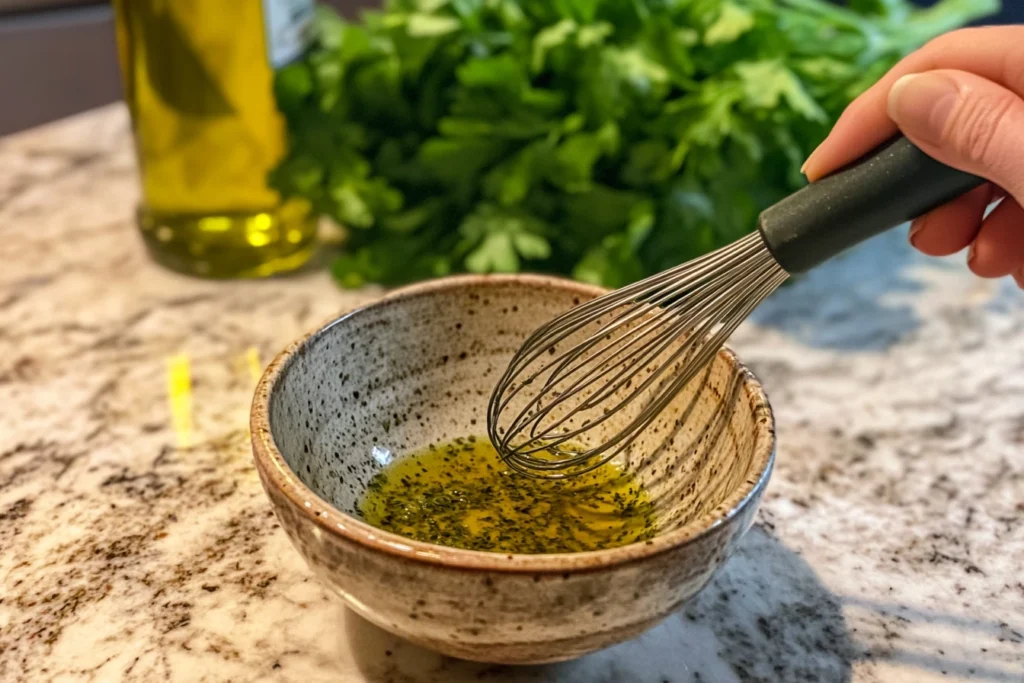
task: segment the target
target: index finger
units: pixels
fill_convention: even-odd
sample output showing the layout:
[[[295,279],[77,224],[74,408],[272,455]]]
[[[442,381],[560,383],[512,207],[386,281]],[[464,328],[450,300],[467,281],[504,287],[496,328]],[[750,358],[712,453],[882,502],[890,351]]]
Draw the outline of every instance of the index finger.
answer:
[[[904,75],[940,69],[952,69],[969,72],[1000,84],[1024,97],[1024,26],[994,26],[958,30],[932,40],[922,48],[903,59],[880,80],[849,105],[825,140],[808,158],[803,170],[810,181],[815,181],[857,159],[894,136],[899,130],[887,114],[887,100],[893,84]]]

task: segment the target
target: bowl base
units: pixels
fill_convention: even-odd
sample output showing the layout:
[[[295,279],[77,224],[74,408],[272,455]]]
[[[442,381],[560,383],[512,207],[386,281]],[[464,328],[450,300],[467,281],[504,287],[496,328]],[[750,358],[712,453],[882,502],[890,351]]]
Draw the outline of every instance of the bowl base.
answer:
[[[489,642],[457,639],[448,634],[439,634],[438,638],[406,632],[377,618],[364,607],[349,600],[339,590],[334,593],[342,600],[348,609],[380,629],[418,646],[445,656],[477,663],[517,666],[551,664],[574,660],[600,650],[626,641],[638,636],[656,626],[666,619],[671,612],[649,619],[612,629],[562,639],[510,642]]]

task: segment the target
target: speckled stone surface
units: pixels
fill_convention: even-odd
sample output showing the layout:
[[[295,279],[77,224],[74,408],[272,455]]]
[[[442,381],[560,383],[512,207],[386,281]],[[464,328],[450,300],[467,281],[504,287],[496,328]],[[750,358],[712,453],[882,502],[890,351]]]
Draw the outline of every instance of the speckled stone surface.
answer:
[[[0,681],[325,681],[391,683],[562,681],[566,683],[811,681],[838,682],[1023,681],[1024,660],[1024,296],[1006,283],[974,280],[957,259],[933,262],[910,252],[902,230],[883,237],[776,294],[736,336],[733,343],[762,379],[776,408],[779,458],[758,523],[712,585],[678,615],[637,640],[565,665],[512,669],[450,661],[395,640],[351,615],[314,580],[273,519],[248,453],[246,423],[255,370],[291,339],[378,293],[342,293],[320,271],[273,282],[215,283],[191,280],[163,271],[148,261],[130,223],[137,192],[125,114],[117,106],[0,141],[0,640]]]

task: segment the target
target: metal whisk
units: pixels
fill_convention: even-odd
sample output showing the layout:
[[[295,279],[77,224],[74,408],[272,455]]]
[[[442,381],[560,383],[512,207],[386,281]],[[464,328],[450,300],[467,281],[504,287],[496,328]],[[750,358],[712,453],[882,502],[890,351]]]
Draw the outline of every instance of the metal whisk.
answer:
[[[494,390],[488,406],[488,431],[491,440],[508,465],[526,474],[556,478],[578,475],[629,451],[672,400],[707,367],[734,329],[791,274],[804,272],[861,241],[921,215],[982,184],[984,180],[938,163],[900,136],[840,172],[804,188],[761,213],[757,231],[714,252],[578,306],[536,330],[519,349]],[[611,429],[611,419],[624,413],[625,426]]]

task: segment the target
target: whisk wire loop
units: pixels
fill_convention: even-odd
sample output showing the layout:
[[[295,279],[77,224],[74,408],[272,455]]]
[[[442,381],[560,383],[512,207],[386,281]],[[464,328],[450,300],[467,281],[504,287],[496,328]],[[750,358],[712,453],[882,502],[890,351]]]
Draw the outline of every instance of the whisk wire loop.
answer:
[[[753,233],[728,246],[571,309],[534,332],[516,354],[496,386],[488,406],[488,429],[490,438],[509,466],[527,475],[559,478],[581,474],[625,453],[702,370],[707,369],[725,340],[756,306],[789,276],[773,259],[759,233]],[[612,432],[613,418],[624,424]]]

